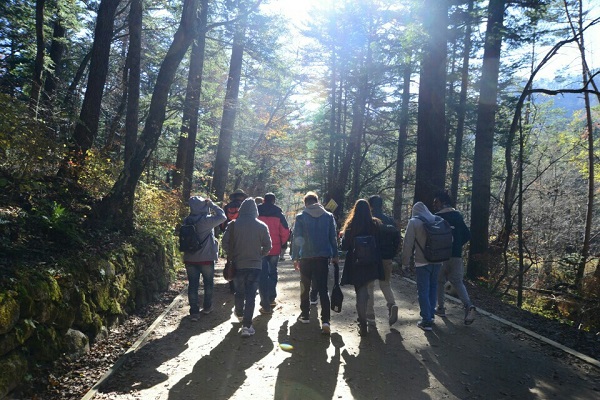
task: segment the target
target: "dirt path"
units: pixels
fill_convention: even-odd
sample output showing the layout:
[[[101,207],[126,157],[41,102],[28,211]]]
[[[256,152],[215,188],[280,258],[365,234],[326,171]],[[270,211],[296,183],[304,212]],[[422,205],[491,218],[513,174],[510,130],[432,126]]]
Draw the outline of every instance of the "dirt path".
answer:
[[[321,335],[316,308],[312,308],[310,324],[299,324],[299,276],[289,261],[280,263],[280,273],[278,305],[272,317],[255,314],[254,324],[257,335],[243,340],[239,334],[240,324],[232,317],[233,299],[223,278],[217,278],[213,313],[193,322],[187,318],[187,299],[176,305],[138,351],[103,386],[94,399],[303,399],[562,399],[591,399],[600,397],[600,370],[579,361],[561,351],[532,339],[487,317],[480,316],[471,327],[462,325],[462,309],[454,303],[447,303],[449,318],[437,321],[433,332],[424,333],[415,325],[419,318],[415,285],[395,276],[392,284],[400,311],[399,321],[390,329],[387,322],[387,312],[381,291],[376,290],[376,307],[378,331],[371,332],[367,337],[359,337],[356,330],[353,287],[344,287],[344,305],[341,314],[332,313],[332,337]],[[293,350],[284,351],[279,343],[292,344]]]

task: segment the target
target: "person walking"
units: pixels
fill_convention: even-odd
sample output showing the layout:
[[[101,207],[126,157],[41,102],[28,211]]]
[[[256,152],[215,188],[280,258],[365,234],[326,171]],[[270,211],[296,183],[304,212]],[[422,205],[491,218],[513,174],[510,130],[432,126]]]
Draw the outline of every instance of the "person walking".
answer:
[[[278,272],[277,268],[282,246],[282,244],[287,242],[289,235],[289,229],[287,221],[280,207],[275,205],[276,197],[274,193],[267,193],[264,197],[264,203],[258,206],[258,219],[265,223],[268,227],[272,245],[270,252],[262,259],[262,269],[259,286],[260,300],[261,308],[258,310],[263,314],[270,314],[274,306],[277,295]]]
[[[469,325],[473,323],[476,317],[476,308],[471,301],[463,281],[464,273],[464,268],[462,254],[462,247],[469,241],[471,236],[469,228],[465,224],[462,214],[452,207],[452,199],[446,191],[441,191],[434,196],[433,207],[437,215],[443,218],[453,227],[452,232],[453,237],[452,250],[452,255],[450,259],[443,262],[437,280],[437,306],[435,314],[443,318],[446,317],[445,300],[445,285],[448,280],[451,283],[455,290],[464,307],[464,324]]]
[[[365,199],[359,199],[349,213],[342,229],[343,233],[341,249],[347,251],[344,266],[341,282],[342,285],[349,284],[354,285],[356,296],[356,309],[358,314],[359,330],[359,335],[363,336],[368,333],[368,324],[367,319],[369,296],[368,286],[375,280],[384,280],[384,271],[379,246],[379,233],[381,221],[372,217],[370,206]],[[371,244],[367,256],[368,262],[364,263],[358,257],[362,255],[357,246],[358,238],[370,238]]]
[[[422,248],[426,242],[426,232],[423,225],[424,223],[420,218],[430,222],[434,221],[435,217],[422,202],[417,202],[413,205],[411,218],[408,224],[405,235],[402,253],[402,263],[403,267],[407,268],[414,253],[414,258],[416,274],[418,297],[421,319],[417,324],[419,328],[425,331],[431,331],[432,329],[437,295],[437,276],[440,269],[440,264],[428,262],[423,253]]]
[[[268,228],[263,222],[258,220],[258,211],[254,198],[247,198],[241,204],[238,217],[227,225],[222,240],[223,250],[229,255],[229,259],[234,263],[236,269],[234,280],[236,288],[234,314],[242,322],[241,337],[247,337],[254,335],[255,331],[252,325],[252,320],[255,307],[255,302],[262,266],[262,258],[270,252],[272,246]]]
[[[328,280],[328,266],[330,261],[338,263],[337,251],[336,226],[334,216],[319,203],[318,195],[314,192],[308,192],[304,197],[305,209],[295,217],[293,235],[292,258],[296,270],[300,271],[301,285],[300,304],[301,314],[298,320],[302,323],[309,323],[310,310],[309,293],[312,281],[317,288],[321,303],[321,313],[322,333],[327,335],[331,333],[330,318],[330,301],[327,284]]]
[[[378,195],[369,196],[368,202],[371,209],[372,216],[380,220],[382,224],[380,231],[380,249],[384,272],[384,279],[379,281],[379,286],[385,298],[388,311],[388,322],[391,327],[398,319],[398,306],[396,305],[394,295],[391,288],[391,277],[393,265],[393,259],[397,254],[401,239],[401,235],[394,220],[383,212],[382,208],[383,202],[382,198]],[[367,323],[375,327],[374,298],[374,291],[375,281],[368,283],[368,289],[369,297],[367,307]]]
[[[229,203],[226,204],[223,209],[224,209],[226,217],[226,221],[221,224],[221,231],[224,232],[227,226],[230,222],[238,217],[241,204],[248,196],[242,189],[235,189],[229,196]],[[235,284],[234,280],[229,282],[230,293],[235,293]]]
[[[184,252],[183,257],[187,275],[188,283],[188,300],[190,308],[190,317],[192,321],[196,321],[200,313],[198,292],[200,284],[199,280],[202,274],[204,290],[202,314],[208,314],[213,311],[212,301],[214,285],[214,271],[215,263],[218,259],[218,253],[219,249],[217,241],[214,234],[214,228],[226,220],[225,211],[218,206],[209,199],[198,196],[194,196],[189,199],[190,214],[184,220],[184,224],[194,224],[198,240],[203,244],[200,249],[194,252]]]

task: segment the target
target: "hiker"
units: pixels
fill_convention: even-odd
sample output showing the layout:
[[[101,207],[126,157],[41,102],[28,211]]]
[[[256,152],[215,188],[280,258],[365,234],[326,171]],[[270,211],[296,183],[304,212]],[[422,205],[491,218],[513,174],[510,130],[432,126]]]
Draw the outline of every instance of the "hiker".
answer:
[[[225,214],[227,218],[225,222],[221,224],[221,231],[224,232],[227,226],[231,221],[236,219],[238,215],[241,204],[248,196],[242,189],[237,189],[229,195],[230,202],[224,206]],[[235,293],[235,284],[233,280],[229,282],[230,293]]]
[[[336,228],[334,217],[319,203],[318,194],[309,190],[304,197],[305,209],[295,217],[293,235],[292,258],[296,270],[300,271],[301,283],[300,303],[301,313],[299,321],[306,324],[310,322],[310,312],[309,293],[312,281],[317,288],[321,303],[321,317],[322,333],[327,335],[331,333],[330,318],[330,300],[327,286],[328,276],[328,268],[330,260],[334,263],[338,262],[337,253]]]
[[[214,269],[215,263],[218,259],[218,243],[214,235],[214,228],[226,220],[225,211],[213,203],[210,199],[199,196],[194,196],[189,199],[190,214],[184,220],[184,224],[194,224],[198,240],[203,244],[200,249],[194,252],[184,252],[184,263],[186,268],[188,283],[188,300],[190,308],[190,320],[197,321],[200,313],[198,292],[200,275],[202,275],[204,291],[202,314],[208,314],[213,311],[212,301],[214,285]]]
[[[450,259],[443,262],[437,280],[437,306],[435,314],[443,318],[446,317],[445,302],[445,285],[448,280],[451,283],[464,307],[464,324],[469,325],[473,323],[476,317],[476,308],[471,301],[463,281],[464,271],[462,252],[462,247],[469,241],[471,236],[469,228],[465,224],[462,214],[452,207],[452,200],[449,194],[445,191],[441,191],[434,196],[433,207],[437,215],[445,219],[453,227],[452,232],[453,237],[452,250],[452,255]]]
[[[440,263],[431,263],[426,259],[422,249],[426,241],[427,235],[423,224],[425,223],[417,217],[423,218],[427,221],[433,222],[435,217],[422,202],[417,202],[413,205],[412,214],[407,227],[402,252],[402,263],[403,267],[407,268],[414,253],[414,258],[416,274],[418,297],[421,319],[417,324],[419,328],[425,331],[430,331],[432,330],[437,294],[437,277],[440,267]]]
[[[262,205],[264,201],[264,199],[265,198],[261,197],[258,196],[254,198],[255,201],[257,205],[258,206]]]
[[[379,286],[385,298],[388,311],[388,322],[391,327],[398,319],[398,306],[396,305],[390,282],[393,266],[393,259],[396,255],[400,244],[401,236],[394,220],[383,212],[382,208],[383,200],[379,195],[371,195],[368,200],[371,210],[372,216],[380,220],[382,224],[380,228],[380,249],[384,272],[384,279],[379,281]],[[369,297],[367,307],[367,323],[376,327],[374,308],[374,291],[375,281],[368,283],[368,289]]]
[[[287,221],[280,207],[275,204],[276,198],[274,193],[267,193],[264,197],[264,203],[258,206],[259,219],[268,226],[272,245],[270,252],[262,259],[262,270],[259,287],[261,309],[258,310],[263,314],[270,314],[275,304],[275,300],[277,296],[277,291],[278,273],[277,268],[282,246],[282,244],[287,242],[289,235],[289,229]]]
[[[258,288],[262,265],[262,258],[270,252],[272,246],[268,228],[263,222],[258,220],[258,211],[254,198],[247,198],[241,204],[238,217],[228,224],[222,239],[223,250],[228,254],[230,260],[235,264],[235,274],[234,279],[236,288],[234,314],[242,322],[241,337],[248,337],[254,335],[255,331],[252,325],[252,318],[254,313],[256,293]]]
[[[358,332],[362,337],[368,333],[367,306],[369,299],[368,287],[371,282],[384,279],[384,272],[379,249],[379,231],[381,222],[373,217],[367,200],[359,199],[349,213],[342,229],[343,234],[341,248],[347,252],[341,281],[341,285],[348,284],[354,285],[356,296],[356,308],[358,315]],[[364,249],[357,247],[363,243],[367,244]],[[364,243],[359,239],[368,240]]]

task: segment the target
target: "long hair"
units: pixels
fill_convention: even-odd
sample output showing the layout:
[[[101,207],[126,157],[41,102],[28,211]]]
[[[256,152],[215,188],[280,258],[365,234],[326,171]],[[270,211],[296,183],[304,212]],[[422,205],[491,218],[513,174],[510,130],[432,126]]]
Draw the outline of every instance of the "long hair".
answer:
[[[350,235],[353,237],[360,234],[374,234],[376,231],[376,223],[371,213],[371,210],[368,202],[364,199],[358,199],[354,206],[350,211],[346,219],[343,227],[343,231],[350,230]]]

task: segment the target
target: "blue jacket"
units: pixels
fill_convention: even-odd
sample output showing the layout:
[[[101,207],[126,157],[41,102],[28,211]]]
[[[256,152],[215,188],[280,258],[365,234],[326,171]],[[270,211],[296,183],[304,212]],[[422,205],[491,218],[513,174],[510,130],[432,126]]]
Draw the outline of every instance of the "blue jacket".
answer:
[[[328,258],[337,257],[336,225],[333,215],[324,209],[321,204],[318,203],[307,206],[301,213],[296,216],[293,233],[292,260],[298,260],[302,258],[324,257]]]

